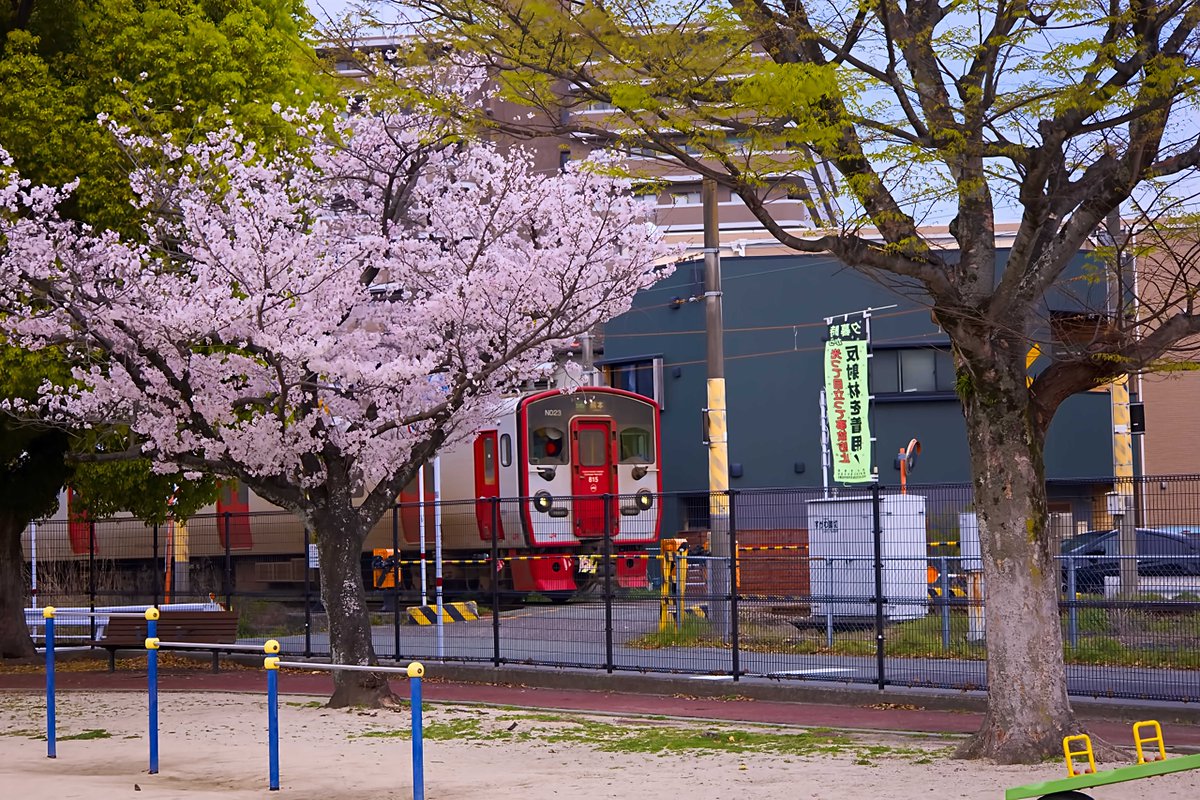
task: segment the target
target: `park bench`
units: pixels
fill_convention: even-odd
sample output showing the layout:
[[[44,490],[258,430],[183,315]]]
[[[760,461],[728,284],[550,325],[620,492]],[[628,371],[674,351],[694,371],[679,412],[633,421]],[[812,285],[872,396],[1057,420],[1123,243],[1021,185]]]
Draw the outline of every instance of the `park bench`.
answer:
[[[231,611],[162,611],[157,624],[157,637],[164,641],[219,645],[237,643],[238,613]],[[147,620],[128,617],[114,617],[109,620],[103,636],[91,642],[93,646],[106,649],[109,655],[109,671],[114,673],[116,652],[119,649],[138,649],[144,651],[147,635]],[[215,646],[211,649],[213,673],[219,672],[219,655],[222,651]]]

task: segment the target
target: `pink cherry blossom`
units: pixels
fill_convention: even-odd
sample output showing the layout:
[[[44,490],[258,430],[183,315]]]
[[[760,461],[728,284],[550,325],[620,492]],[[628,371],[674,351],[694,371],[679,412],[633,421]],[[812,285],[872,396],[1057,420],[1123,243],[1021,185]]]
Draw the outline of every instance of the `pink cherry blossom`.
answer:
[[[281,111],[306,144],[270,154],[227,127],[190,144],[147,138],[106,122],[140,166],[129,179],[145,218],[143,239],[134,240],[59,217],[56,208],[74,187],[36,187],[22,181],[0,149],[0,332],[25,348],[65,345],[74,358],[74,385],[43,387],[39,407],[16,408],[66,425],[128,425],[143,453],[165,469],[197,469],[241,479],[263,497],[299,513],[320,532],[333,517],[346,538],[363,537],[426,458],[482,425],[501,396],[515,390],[575,336],[628,308],[634,293],[660,279],[672,257],[624,181],[606,176],[602,164],[584,163],[557,174],[538,173],[529,154],[462,140],[418,115],[394,109],[371,109],[324,127],[332,111]],[[367,500],[352,504],[352,493],[364,487]]]

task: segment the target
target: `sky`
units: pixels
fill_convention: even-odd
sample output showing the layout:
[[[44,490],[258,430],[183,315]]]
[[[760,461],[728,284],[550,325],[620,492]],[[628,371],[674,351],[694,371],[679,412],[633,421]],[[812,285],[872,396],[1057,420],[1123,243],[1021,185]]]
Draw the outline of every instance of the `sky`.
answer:
[[[370,6],[377,16],[385,18],[392,15],[399,16],[400,8],[383,0],[304,0],[317,19],[319,28],[321,20],[336,19],[365,6]],[[932,203],[921,209],[913,208],[924,224],[935,224],[948,222],[956,213],[956,209],[951,203]],[[1020,219],[1021,206],[1012,199],[996,194],[996,216],[998,221],[1015,221]],[[1185,205],[1195,210],[1200,204],[1200,176],[1193,174],[1184,180],[1175,191],[1191,198]],[[1043,43],[1043,47],[1051,48],[1062,42],[1051,41]],[[1076,31],[1075,37],[1089,34]],[[1126,213],[1131,213],[1133,208],[1125,208]],[[1196,113],[1195,105],[1191,110]]]
[[[372,5],[376,14],[382,17],[388,10],[388,4],[384,2],[370,2],[370,0],[304,0],[311,13],[320,21],[331,17],[336,19],[354,11],[366,3]]]

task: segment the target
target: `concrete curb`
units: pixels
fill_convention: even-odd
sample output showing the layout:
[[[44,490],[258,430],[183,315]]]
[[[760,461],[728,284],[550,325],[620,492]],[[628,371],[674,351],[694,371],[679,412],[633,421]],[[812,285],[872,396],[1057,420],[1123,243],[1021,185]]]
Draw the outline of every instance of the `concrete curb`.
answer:
[[[986,710],[987,693],[979,690],[957,690],[889,685],[883,692],[871,685],[809,680],[786,680],[746,677],[737,680],[699,680],[687,675],[620,672],[542,667],[510,664],[498,668],[490,665],[453,663],[441,664],[431,659],[423,660],[431,681],[557,690],[600,692],[633,695],[679,696],[715,699],[742,698],[773,702],[858,707],[880,705],[913,706],[923,710],[983,714]],[[1074,696],[1070,699],[1077,716],[1082,720],[1124,722],[1156,719],[1164,724],[1200,725],[1200,704],[1118,698],[1094,698]],[[234,662],[250,666],[262,666],[260,656],[236,653],[223,655],[222,662]],[[209,654],[177,651],[175,656],[209,662]],[[72,660],[93,657],[88,650],[67,655]],[[145,651],[118,651],[118,657],[141,654]]]
[[[856,706],[880,704],[910,705],[929,710],[971,713],[985,713],[987,692],[890,686],[882,692],[872,686],[810,681],[789,681],[742,677],[738,682],[697,680],[686,676],[539,669],[523,666],[496,667],[477,665],[432,665],[430,675],[452,681],[535,688],[657,695],[683,695],[708,698],[740,697],[777,702]],[[1164,723],[1200,725],[1200,704],[1192,704],[1122,699],[1071,697],[1072,706],[1080,719],[1111,721],[1137,721],[1153,717]]]

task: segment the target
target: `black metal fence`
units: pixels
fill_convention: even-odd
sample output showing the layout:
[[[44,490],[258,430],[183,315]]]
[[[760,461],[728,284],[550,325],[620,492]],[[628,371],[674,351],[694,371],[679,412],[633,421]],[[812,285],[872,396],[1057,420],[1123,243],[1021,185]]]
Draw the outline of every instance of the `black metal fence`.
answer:
[[[620,497],[492,499],[457,503],[397,505],[370,534],[362,558],[375,646],[380,657],[692,674],[696,679],[737,680],[745,676],[962,689],[986,687],[985,600],[971,487],[964,484],[857,490],[783,489]],[[1123,482],[1060,482],[1049,485],[1049,527],[1060,546],[1060,607],[1069,688],[1072,694],[1200,701],[1200,476],[1171,476]],[[239,637],[249,643],[276,637],[288,655],[328,654],[328,623],[320,600],[314,536],[288,513],[200,515],[180,525],[148,527],[133,519],[40,522],[24,534],[32,605],[98,608],[143,604],[219,603],[239,612]],[[543,539],[568,538],[570,521],[582,516],[602,520],[579,547],[526,548],[523,533],[532,526]],[[103,618],[80,630],[59,631],[87,641],[103,634]],[[655,537],[656,520],[681,519],[677,525]]]

